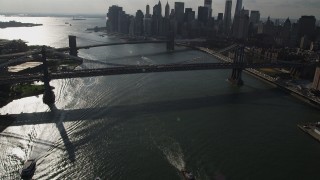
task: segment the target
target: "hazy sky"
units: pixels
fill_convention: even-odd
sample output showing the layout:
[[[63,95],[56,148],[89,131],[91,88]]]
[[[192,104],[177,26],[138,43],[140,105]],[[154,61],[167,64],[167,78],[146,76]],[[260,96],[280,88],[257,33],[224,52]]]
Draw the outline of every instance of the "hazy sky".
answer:
[[[122,6],[127,13],[131,14],[135,13],[137,9],[142,9],[145,13],[145,8],[146,4],[150,4],[152,13],[152,8],[159,0],[0,0],[0,15],[2,12],[25,13],[67,13],[71,14],[75,13],[90,14],[105,14],[109,6],[114,5]],[[315,15],[318,21],[320,18],[320,0],[243,0],[243,4],[247,10],[260,10],[262,17],[270,16],[274,18],[284,18],[288,17],[297,18],[303,15]],[[197,9],[198,6],[203,5],[203,0],[169,0],[170,9],[174,7],[174,2],[177,1],[185,2],[185,7],[190,7]],[[216,16],[218,12],[224,12],[224,8],[225,0],[213,0],[213,15]],[[163,10],[167,0],[162,0]],[[233,0],[233,12],[236,4],[236,0]]]

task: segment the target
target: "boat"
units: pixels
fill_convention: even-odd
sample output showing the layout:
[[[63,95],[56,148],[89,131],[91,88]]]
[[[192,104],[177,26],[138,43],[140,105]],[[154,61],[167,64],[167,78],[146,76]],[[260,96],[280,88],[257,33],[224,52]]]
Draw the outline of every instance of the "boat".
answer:
[[[185,180],[195,180],[195,176],[192,174],[193,173],[184,169],[182,169],[181,172]]]
[[[32,178],[34,175],[36,168],[36,160],[34,159],[30,159],[26,161],[24,165],[20,175],[21,175],[21,179],[25,180],[29,180],[32,179]]]

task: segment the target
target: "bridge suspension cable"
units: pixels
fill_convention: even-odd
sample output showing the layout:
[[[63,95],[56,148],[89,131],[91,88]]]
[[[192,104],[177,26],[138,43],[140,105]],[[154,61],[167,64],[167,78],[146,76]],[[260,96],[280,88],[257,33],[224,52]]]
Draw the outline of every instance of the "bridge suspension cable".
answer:
[[[83,40],[96,43],[106,43],[106,41],[101,41],[87,38],[79,37],[76,38],[82,40]]]

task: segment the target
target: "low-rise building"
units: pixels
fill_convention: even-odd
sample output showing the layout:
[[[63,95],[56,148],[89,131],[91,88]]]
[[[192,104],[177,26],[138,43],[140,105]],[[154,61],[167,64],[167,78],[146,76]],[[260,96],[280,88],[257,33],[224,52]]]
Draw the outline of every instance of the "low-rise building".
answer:
[[[317,67],[314,77],[313,86],[311,87],[315,90],[320,91],[320,67]]]

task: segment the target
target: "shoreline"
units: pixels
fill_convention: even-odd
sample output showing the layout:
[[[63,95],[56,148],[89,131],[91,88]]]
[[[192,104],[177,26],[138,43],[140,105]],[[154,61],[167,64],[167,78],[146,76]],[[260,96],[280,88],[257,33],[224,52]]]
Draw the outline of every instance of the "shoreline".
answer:
[[[310,105],[315,108],[320,109],[320,102],[305,95],[300,92],[294,90],[283,85],[274,78],[266,74],[254,69],[244,69],[243,71],[248,74],[265,82],[280,89],[281,90],[286,92],[287,93],[288,93],[297,99],[306,103],[309,105]],[[227,62],[231,62],[231,59],[229,60],[224,59],[226,58],[230,59],[229,58],[224,56],[225,57],[220,57],[212,50],[205,48],[198,47],[197,50],[207,53],[213,56],[219,60],[222,61]]]
[[[277,82],[277,79],[274,78],[269,75],[255,69],[244,69],[243,71],[248,74],[271,85],[287,93],[288,93],[297,99],[315,108],[320,109],[320,100],[313,99],[305,95],[300,92],[294,90],[281,84],[281,82]],[[207,48],[199,47],[191,47],[187,45],[181,44],[177,44],[175,45],[183,46],[204,52],[209,54],[215,57],[219,60],[225,62],[232,62],[232,60],[225,56],[223,57],[218,56],[213,50]],[[115,36],[121,39],[126,39],[129,41],[132,39],[140,38],[142,37],[136,36],[132,36],[125,34],[115,32],[113,33],[108,32],[104,31],[105,35],[110,36]],[[157,39],[154,37],[150,37],[148,38]],[[228,60],[224,59],[228,58]]]
[[[5,106],[14,100],[23,99],[21,98],[36,96],[43,94],[45,90],[43,84],[36,84],[33,82],[28,83],[23,83],[17,84],[13,83],[4,85],[1,86],[0,91],[0,108]],[[29,68],[29,67],[16,72],[9,72],[9,70],[4,70],[0,72],[0,74],[8,76],[12,73],[13,74],[18,74],[39,73],[43,73],[41,68],[42,60],[37,57],[31,56],[33,57],[25,58],[29,61],[13,62],[15,60],[10,60],[6,57],[10,57],[14,54],[17,57],[31,51],[40,51],[41,46],[31,46],[25,45],[26,47],[25,51],[20,50],[16,53],[9,52],[8,54],[4,54],[0,55],[3,59],[2,58],[3,63],[10,63],[9,67],[12,66],[24,66],[23,63],[31,61],[36,62],[40,62],[41,64],[40,66],[37,66]],[[62,54],[50,54],[50,52],[47,56],[47,60],[49,65],[49,69],[53,71],[64,71],[68,69],[73,69],[82,64],[81,60],[73,58],[70,56]],[[0,41],[5,41],[5,43],[9,43],[16,42],[16,40],[12,40],[0,39]],[[2,49],[7,50],[7,47]]]
[[[43,26],[43,24],[26,23],[23,23],[15,21],[4,22],[0,21],[0,27],[1,29],[10,28],[25,27],[32,27],[39,26]]]

